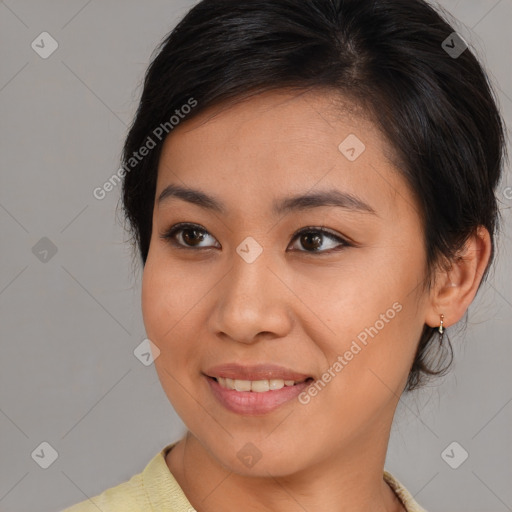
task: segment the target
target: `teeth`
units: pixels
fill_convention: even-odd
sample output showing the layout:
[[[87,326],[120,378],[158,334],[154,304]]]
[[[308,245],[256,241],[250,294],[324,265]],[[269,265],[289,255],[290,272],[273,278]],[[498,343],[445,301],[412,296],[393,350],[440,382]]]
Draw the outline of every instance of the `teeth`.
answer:
[[[273,379],[253,381],[233,379],[228,378],[218,377],[217,380],[222,387],[233,390],[240,391],[266,392],[270,390],[279,390],[286,386],[293,386],[296,382],[292,380]]]
[[[251,391],[258,392],[266,392],[270,390],[270,385],[269,380],[262,380],[258,381],[254,381],[250,382],[250,387]],[[248,382],[250,381],[245,381]]]
[[[251,381],[238,380],[234,380],[234,389],[238,391],[251,391]]]

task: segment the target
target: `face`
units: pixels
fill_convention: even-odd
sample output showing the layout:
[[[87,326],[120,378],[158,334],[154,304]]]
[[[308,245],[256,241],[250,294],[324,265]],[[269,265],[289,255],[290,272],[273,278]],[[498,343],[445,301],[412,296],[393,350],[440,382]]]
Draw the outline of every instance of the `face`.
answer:
[[[142,306],[147,335],[161,352],[154,362],[164,390],[181,419],[215,461],[238,474],[286,475],[356,450],[385,450],[395,407],[404,388],[425,319],[427,300],[424,290],[425,252],[421,222],[413,195],[389,158],[392,153],[381,132],[347,100],[343,109],[328,93],[281,93],[266,93],[216,112],[207,112],[177,127],[165,142],[159,166],[150,248],[143,275]]]

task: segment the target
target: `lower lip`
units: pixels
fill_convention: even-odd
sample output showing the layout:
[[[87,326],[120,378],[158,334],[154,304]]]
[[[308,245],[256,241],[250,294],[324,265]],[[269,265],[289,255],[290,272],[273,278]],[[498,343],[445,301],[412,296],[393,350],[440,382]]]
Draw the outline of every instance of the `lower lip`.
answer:
[[[213,378],[207,376],[206,378],[214,395],[224,407],[234,413],[248,415],[259,415],[268,413],[276,409],[280,406],[296,398],[304,389],[308,387],[311,381],[299,383],[292,386],[285,386],[278,390],[270,390],[266,392],[255,392],[251,391],[247,392],[228,389],[223,387]]]

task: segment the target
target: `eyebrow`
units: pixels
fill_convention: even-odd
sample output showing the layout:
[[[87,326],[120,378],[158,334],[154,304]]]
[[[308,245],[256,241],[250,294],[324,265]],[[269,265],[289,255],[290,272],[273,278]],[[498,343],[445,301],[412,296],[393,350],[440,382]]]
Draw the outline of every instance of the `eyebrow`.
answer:
[[[377,214],[373,208],[361,199],[351,194],[334,189],[330,189],[293,196],[274,201],[272,210],[275,215],[282,215],[290,212],[328,206],[333,206],[343,208],[352,211],[363,213]],[[208,210],[214,211],[220,214],[227,214],[227,207],[219,200],[199,190],[172,184],[166,187],[159,195],[157,203],[159,205],[172,199],[180,199]]]

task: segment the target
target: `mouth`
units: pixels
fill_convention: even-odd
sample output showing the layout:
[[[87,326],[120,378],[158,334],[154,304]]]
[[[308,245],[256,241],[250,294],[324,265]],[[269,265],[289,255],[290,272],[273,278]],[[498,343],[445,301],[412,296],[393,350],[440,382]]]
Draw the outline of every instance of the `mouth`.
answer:
[[[300,394],[315,380],[311,376],[298,381],[290,379],[270,379],[248,380],[236,379],[221,377],[213,377],[205,375],[209,390],[218,404],[231,413],[246,416],[262,416],[270,413],[286,404],[291,406]]]
[[[203,374],[209,386],[210,391],[217,402],[230,412],[243,415],[263,415],[271,412],[285,404],[291,405],[292,401],[300,395],[315,379],[310,375],[298,372],[289,368],[271,363],[265,363],[248,365],[232,362],[220,365],[207,369]]]

